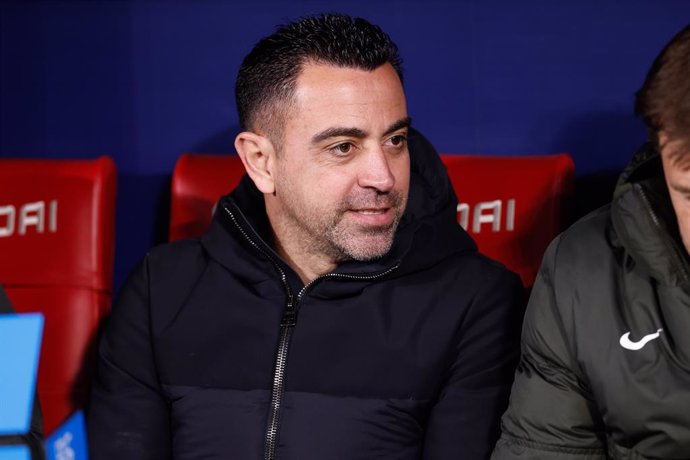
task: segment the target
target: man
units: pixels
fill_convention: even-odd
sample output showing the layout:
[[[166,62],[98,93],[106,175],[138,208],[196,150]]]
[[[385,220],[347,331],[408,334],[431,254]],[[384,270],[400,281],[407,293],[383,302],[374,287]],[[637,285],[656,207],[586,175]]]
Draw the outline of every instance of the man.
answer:
[[[89,426],[93,459],[373,459],[487,459],[494,441],[516,363],[518,278],[477,253],[475,246],[455,221],[457,202],[439,158],[428,143],[410,133],[398,53],[387,35],[366,21],[336,14],[306,18],[281,28],[257,44],[241,66],[235,89],[242,128],[234,143],[248,173],[235,191],[220,201],[211,229],[200,241],[186,241],[154,249],[132,275],[115,306],[101,345],[99,371],[92,400]]]
[[[530,300],[523,330],[522,358],[511,395],[510,407],[502,419],[503,432],[492,459],[557,459],[561,460],[628,459],[690,459],[690,176],[690,27],[686,27],[670,42],[655,61],[637,97],[636,111],[649,127],[650,141],[638,151],[620,178],[611,204],[582,219],[553,242],[548,250]]]

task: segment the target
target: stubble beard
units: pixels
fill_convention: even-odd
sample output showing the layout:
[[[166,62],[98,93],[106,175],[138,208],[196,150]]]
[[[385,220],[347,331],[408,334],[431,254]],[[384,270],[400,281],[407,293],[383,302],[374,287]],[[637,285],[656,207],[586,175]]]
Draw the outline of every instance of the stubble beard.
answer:
[[[395,234],[405,208],[406,200],[400,192],[394,191],[384,194],[378,194],[374,191],[370,191],[365,195],[349,198],[335,213],[331,221],[322,227],[317,235],[317,240],[322,252],[337,263],[353,260],[360,261],[369,261],[381,258],[389,252],[392,246]],[[365,209],[375,207],[388,207],[394,212],[394,218],[390,225],[383,227],[362,227],[351,221],[347,215],[353,209]]]
[[[306,252],[324,255],[336,264],[351,260],[364,262],[379,259],[389,252],[393,244],[395,233],[402,217],[406,204],[406,197],[396,190],[385,194],[380,194],[372,190],[360,196],[348,198],[333,214],[330,219],[324,219],[322,215],[317,215],[318,211],[310,210],[301,214],[299,219],[297,210],[292,205],[292,219],[301,229],[302,235],[292,235],[302,240]],[[383,227],[362,227],[351,221],[347,215],[352,209],[365,209],[372,207],[388,207],[394,212],[394,218],[390,225]]]

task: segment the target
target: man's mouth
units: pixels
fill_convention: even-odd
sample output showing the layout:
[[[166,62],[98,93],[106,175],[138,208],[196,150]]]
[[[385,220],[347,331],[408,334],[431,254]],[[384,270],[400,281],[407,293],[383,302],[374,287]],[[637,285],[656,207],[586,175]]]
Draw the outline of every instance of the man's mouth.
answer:
[[[365,227],[388,227],[394,222],[395,214],[392,207],[386,207],[382,208],[366,208],[350,209],[351,214],[359,224]]]
[[[355,212],[365,215],[371,215],[384,214],[388,209],[389,208],[384,208],[382,209],[363,209],[355,210]]]

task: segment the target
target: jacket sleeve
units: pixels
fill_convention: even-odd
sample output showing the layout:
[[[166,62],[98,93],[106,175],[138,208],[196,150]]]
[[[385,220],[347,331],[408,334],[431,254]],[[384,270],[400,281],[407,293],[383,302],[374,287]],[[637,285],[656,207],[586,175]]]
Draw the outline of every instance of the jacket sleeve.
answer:
[[[560,239],[556,239],[548,248],[528,304],[522,332],[521,360],[517,370],[511,394],[509,407],[501,421],[502,434],[492,455],[492,460],[522,459],[569,460],[597,460],[606,458],[602,424],[585,379],[578,375],[578,367],[572,356],[569,329],[574,326],[565,322],[570,315],[564,314],[558,304],[571,305],[570,293],[562,292],[571,284],[565,280],[560,293],[556,286],[556,260]]]
[[[97,375],[92,390],[90,406],[87,418],[90,456],[93,460],[123,459],[132,460],[171,459],[168,404],[160,389],[152,346],[149,304],[149,280],[146,261],[135,269],[122,290],[113,308],[100,343]]]
[[[448,378],[430,415],[425,436],[423,459],[428,460],[463,459],[467,460],[487,459],[499,434],[500,417],[507,405],[510,387],[519,355],[519,337],[521,320],[524,310],[524,289],[518,277],[504,269],[490,271],[490,279],[476,292],[459,332],[459,338]]]

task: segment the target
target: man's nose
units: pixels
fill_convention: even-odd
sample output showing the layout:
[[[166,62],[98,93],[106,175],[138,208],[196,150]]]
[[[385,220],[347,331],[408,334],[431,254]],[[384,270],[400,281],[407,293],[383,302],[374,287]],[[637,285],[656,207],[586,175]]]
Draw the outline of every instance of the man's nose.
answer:
[[[395,183],[395,178],[392,172],[390,163],[392,160],[380,147],[369,150],[364,157],[359,174],[359,185],[364,188],[373,188],[380,192],[389,192],[393,187]]]

